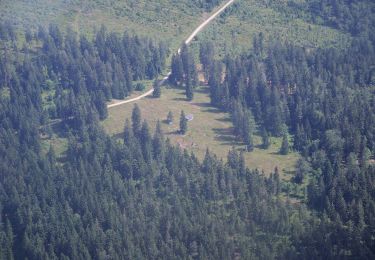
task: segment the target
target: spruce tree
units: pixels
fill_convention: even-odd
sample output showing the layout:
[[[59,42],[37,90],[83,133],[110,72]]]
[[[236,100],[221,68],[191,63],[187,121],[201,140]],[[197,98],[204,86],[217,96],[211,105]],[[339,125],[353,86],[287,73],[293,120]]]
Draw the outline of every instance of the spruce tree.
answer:
[[[173,122],[173,113],[170,111],[169,111],[167,116],[167,120],[168,124],[172,124]]]
[[[282,144],[280,150],[280,154],[285,155],[287,155],[289,152],[289,143],[288,139],[287,134],[284,134],[282,141]]]
[[[270,142],[269,135],[266,129],[264,127],[262,130],[262,148],[264,149],[268,149],[270,145]]]
[[[160,98],[161,94],[161,86],[158,81],[159,80],[155,80],[154,85],[153,97],[156,98]]]
[[[133,108],[132,115],[132,126],[134,134],[137,135],[140,133],[141,125],[141,112],[139,107],[136,103]]]
[[[253,151],[254,147],[253,136],[255,129],[255,121],[253,116],[251,110],[247,109],[244,109],[243,129],[243,138],[246,145],[246,149],[248,152]]]
[[[187,131],[187,126],[188,128],[187,121],[184,111],[182,109],[180,117],[180,132],[181,134],[185,134]]]
[[[187,78],[186,81],[186,97],[188,101],[194,100],[193,99],[194,95],[193,88],[191,83],[191,79],[189,78]]]

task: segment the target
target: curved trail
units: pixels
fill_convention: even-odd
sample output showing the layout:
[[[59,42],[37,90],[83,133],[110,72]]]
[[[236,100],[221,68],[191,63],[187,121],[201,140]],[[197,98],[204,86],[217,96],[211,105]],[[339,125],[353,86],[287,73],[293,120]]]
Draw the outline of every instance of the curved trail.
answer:
[[[185,40],[185,44],[190,44],[190,43],[199,32],[203,30],[205,26],[206,26],[214,19],[219,15],[235,1],[236,0],[229,0],[218,10],[214,13],[207,19],[195,29],[193,33]],[[107,108],[110,108],[136,101],[141,99],[152,94],[154,90],[153,88],[148,91],[134,98],[129,99],[121,101],[111,104],[107,105]],[[170,71],[158,84],[163,85],[168,78],[171,73]],[[178,49],[178,54],[180,51],[180,49]]]

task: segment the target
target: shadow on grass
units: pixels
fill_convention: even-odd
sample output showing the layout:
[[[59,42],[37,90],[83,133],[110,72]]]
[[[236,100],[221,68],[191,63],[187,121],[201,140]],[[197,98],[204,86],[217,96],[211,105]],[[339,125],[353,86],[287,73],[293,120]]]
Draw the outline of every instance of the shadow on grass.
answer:
[[[169,121],[166,119],[162,120],[161,123],[169,125],[174,125],[172,124],[174,123],[170,124]]]
[[[212,113],[219,114],[217,113],[222,113],[222,111],[216,108],[209,108],[202,111],[205,112]]]
[[[173,131],[165,132],[165,135],[181,135],[179,130],[175,130]]]
[[[195,106],[207,108],[211,107],[210,103],[207,103],[202,102],[198,103],[190,103]]]
[[[230,117],[224,117],[222,118],[215,119],[218,121],[221,122],[231,122],[231,121]]]
[[[188,101],[188,99],[187,98],[175,97],[177,98],[173,98],[173,101]]]
[[[234,135],[233,134],[233,128],[213,128],[213,130],[216,136],[215,135],[215,140],[219,141],[221,145],[242,145],[242,143],[238,141]]]

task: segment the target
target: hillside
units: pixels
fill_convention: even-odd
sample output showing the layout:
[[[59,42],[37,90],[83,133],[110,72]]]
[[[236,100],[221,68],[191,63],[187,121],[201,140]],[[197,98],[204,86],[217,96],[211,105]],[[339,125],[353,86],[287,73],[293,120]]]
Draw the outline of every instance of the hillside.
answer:
[[[176,48],[184,38],[201,20],[205,12],[210,10],[215,6],[213,1],[207,1],[212,4],[207,4],[206,1],[184,0],[180,1],[166,0],[133,0],[121,1],[117,0],[105,1],[72,1],[56,0],[58,1],[44,0],[26,1],[18,0],[14,1],[8,0],[3,0],[1,3],[0,21],[9,21],[19,27],[32,25],[35,30],[38,25],[46,25],[54,23],[64,27],[68,26],[72,27],[74,31],[91,35],[94,29],[99,29],[102,23],[110,30],[120,32],[128,31],[143,36],[149,36],[161,40],[166,40]]]
[[[201,41],[209,40],[215,41],[217,46],[220,50],[220,54],[225,53],[223,52],[237,54],[252,47],[253,36],[263,32],[265,43],[276,39],[293,43],[300,46],[313,48],[314,47],[324,47],[322,48],[337,47],[342,48],[350,44],[351,38],[350,34],[337,28],[328,26],[320,20],[316,21],[311,18],[313,16],[308,11],[299,6],[309,1],[300,0],[278,1],[239,0],[229,9],[204,32],[200,36]]]
[[[0,259],[190,259],[256,259],[375,259],[375,33],[375,2],[371,0],[238,0],[225,2],[217,0],[21,0],[0,0]],[[181,44],[190,35],[193,44]],[[205,24],[205,30],[193,35]]]

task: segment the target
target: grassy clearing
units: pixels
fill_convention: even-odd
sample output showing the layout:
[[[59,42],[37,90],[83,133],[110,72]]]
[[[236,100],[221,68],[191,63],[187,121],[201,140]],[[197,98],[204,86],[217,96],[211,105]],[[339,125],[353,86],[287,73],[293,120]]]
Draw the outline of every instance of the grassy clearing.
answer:
[[[210,40],[215,41],[217,46],[220,50],[220,54],[227,53],[234,55],[241,53],[243,50],[247,50],[252,47],[253,36],[261,32],[264,34],[265,42],[278,38],[283,41],[287,41],[300,46],[309,47],[344,47],[348,45],[350,41],[350,35],[328,27],[311,23],[304,17],[307,15],[297,11],[293,12],[284,12],[278,11],[272,8],[263,1],[255,0],[238,0],[235,6],[232,7],[218,19],[213,22],[205,31],[200,34],[199,39]]]
[[[207,148],[216,154],[221,158],[225,159],[229,150],[234,147],[238,150],[244,150],[244,145],[236,141],[233,135],[233,130],[229,115],[213,107],[209,103],[209,98],[206,87],[201,87],[196,90],[193,102],[186,101],[184,90],[178,89],[162,89],[162,95],[160,99],[149,97],[136,102],[141,109],[143,118],[148,121],[153,130],[158,119],[161,121],[163,130],[165,134],[174,144],[193,152],[201,159],[203,158]],[[295,164],[299,157],[297,153],[291,153],[286,156],[278,154],[281,143],[281,138],[272,138],[270,148],[266,150],[259,148],[261,141],[260,136],[255,136],[255,143],[257,146],[253,152],[245,154],[247,165],[251,168],[257,168],[264,171],[265,174],[269,174],[277,166],[284,179],[287,180],[292,176],[287,173],[294,172]],[[102,124],[108,133],[115,136],[121,137],[126,117],[130,120],[132,109],[135,103],[131,103],[109,109],[108,118]],[[194,114],[194,120],[188,123],[188,133],[183,136],[178,134],[179,126],[179,118],[181,110],[184,110],[185,114]],[[174,118],[174,122],[171,126],[165,122],[169,110],[173,112]]]
[[[197,7],[187,0],[174,1],[174,0],[134,0],[92,1],[36,0],[32,1],[8,0],[1,0],[0,21],[10,20],[13,24],[22,25],[35,26],[40,24],[47,25],[50,23],[54,23],[64,26],[69,26],[79,33],[83,33],[91,36],[94,28],[98,29],[102,23],[111,31],[116,31],[121,33],[125,31],[133,32],[143,36],[149,36],[158,40],[164,40],[170,43],[172,50],[177,49],[180,44],[203,19],[205,15],[204,10]]]

